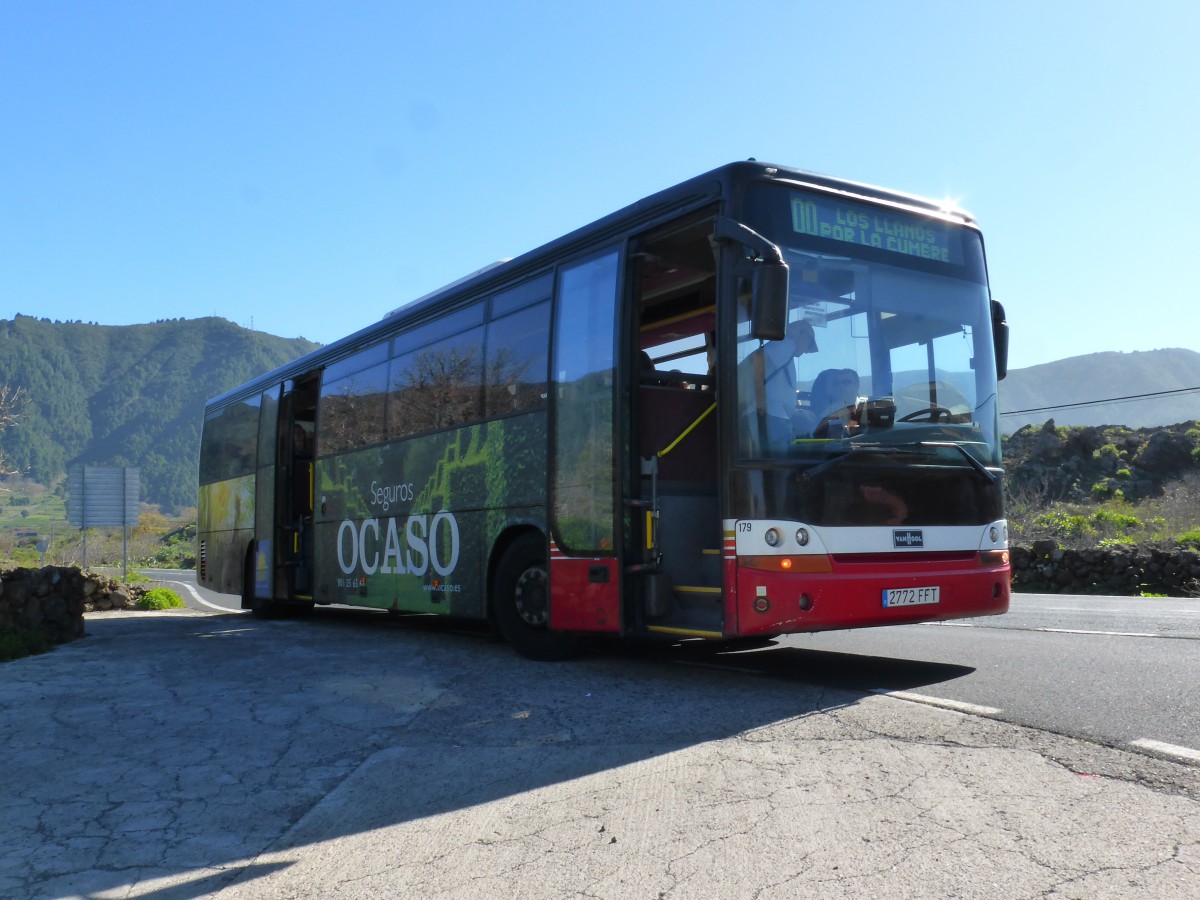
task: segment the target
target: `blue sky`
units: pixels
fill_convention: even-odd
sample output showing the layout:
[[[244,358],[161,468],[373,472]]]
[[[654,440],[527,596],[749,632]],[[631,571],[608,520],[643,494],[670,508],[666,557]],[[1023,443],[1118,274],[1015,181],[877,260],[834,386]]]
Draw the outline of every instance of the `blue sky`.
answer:
[[[1200,5],[1190,2],[790,2],[466,2],[412,3],[44,2],[0,2],[0,313],[121,324],[216,315],[271,333],[328,342],[367,325],[404,302],[500,258],[518,255],[641,197],[728,161],[752,157],[960,202],[984,229],[994,296],[1005,304],[1012,327],[1011,366],[1021,367],[1100,350],[1200,349],[1195,263],[1200,236]]]

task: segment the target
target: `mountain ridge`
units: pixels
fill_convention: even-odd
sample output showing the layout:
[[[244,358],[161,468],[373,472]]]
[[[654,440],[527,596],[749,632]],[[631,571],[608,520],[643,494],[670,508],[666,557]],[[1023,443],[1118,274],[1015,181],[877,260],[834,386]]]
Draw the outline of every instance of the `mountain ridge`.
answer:
[[[1063,426],[1089,426],[1122,425],[1133,428],[1153,428],[1200,419],[1200,353],[1178,347],[1146,351],[1103,351],[1012,370],[1000,384],[1001,432],[1011,435],[1025,425],[1040,425],[1050,419]]]

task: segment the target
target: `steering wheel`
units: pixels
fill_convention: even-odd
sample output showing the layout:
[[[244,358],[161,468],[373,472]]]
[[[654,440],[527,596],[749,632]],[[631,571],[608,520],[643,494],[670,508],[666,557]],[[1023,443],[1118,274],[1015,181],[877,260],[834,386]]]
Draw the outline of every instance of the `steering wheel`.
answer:
[[[940,417],[952,415],[952,411],[944,407],[934,406],[915,411],[900,417],[898,421],[903,422],[907,422],[915,420],[922,416],[928,416],[929,422],[936,422]]]
[[[853,420],[845,420],[841,417],[856,408],[852,405],[834,411],[820,420],[817,425],[813,428],[812,437],[816,439],[825,439],[829,437],[830,428],[835,424],[843,425],[854,429],[858,428],[858,423]]]

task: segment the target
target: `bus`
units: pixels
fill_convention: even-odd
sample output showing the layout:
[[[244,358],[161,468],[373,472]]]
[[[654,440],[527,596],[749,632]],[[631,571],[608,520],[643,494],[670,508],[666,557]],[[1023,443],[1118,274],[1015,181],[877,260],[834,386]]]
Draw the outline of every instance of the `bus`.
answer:
[[[1009,607],[1010,577],[996,389],[1006,369],[1008,330],[1003,307],[990,297],[981,232],[971,217],[949,204],[754,160],[727,165],[662,191],[515,259],[494,264],[383,316],[382,320],[207,402],[199,468],[198,581],[208,589],[237,595],[259,616],[340,604],[487,622],[521,654],[534,658],[566,657],[586,635],[762,644],[779,635],[1001,614]]]

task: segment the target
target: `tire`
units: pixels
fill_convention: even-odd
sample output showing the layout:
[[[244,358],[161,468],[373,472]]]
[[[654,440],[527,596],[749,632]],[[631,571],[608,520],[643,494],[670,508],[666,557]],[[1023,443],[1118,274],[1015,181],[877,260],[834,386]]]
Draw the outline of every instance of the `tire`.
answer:
[[[508,548],[497,567],[493,584],[493,613],[496,624],[504,639],[522,656],[536,660],[561,660],[574,655],[578,649],[578,639],[574,636],[549,630],[550,591],[545,538],[539,534],[529,533],[520,537]]]

